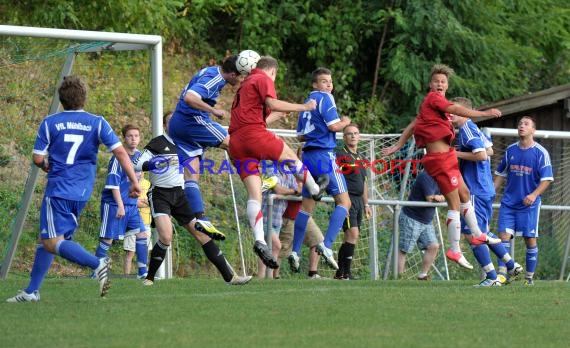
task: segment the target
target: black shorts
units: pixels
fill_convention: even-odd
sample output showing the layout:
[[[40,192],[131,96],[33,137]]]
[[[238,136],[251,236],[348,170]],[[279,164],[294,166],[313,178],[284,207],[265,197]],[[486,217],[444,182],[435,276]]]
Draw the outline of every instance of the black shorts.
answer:
[[[148,194],[148,198],[152,216],[154,217],[158,215],[168,215],[175,218],[179,225],[184,226],[191,222],[194,217],[194,215],[189,205],[184,191],[182,187],[165,188],[157,187],[152,187]]]
[[[343,231],[347,231],[349,229],[353,227],[357,227],[360,229],[361,224],[365,207],[364,206],[363,200],[361,196],[350,195],[351,205],[348,216],[345,220],[343,224]]]

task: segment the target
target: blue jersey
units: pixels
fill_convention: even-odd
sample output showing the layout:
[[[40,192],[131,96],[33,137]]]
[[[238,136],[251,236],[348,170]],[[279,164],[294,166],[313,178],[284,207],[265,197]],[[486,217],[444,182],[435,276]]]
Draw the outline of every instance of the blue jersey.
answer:
[[[220,66],[212,66],[201,70],[193,76],[180,95],[175,111],[175,113],[180,113],[184,115],[189,115],[200,116],[208,118],[210,113],[189,106],[184,100],[185,95],[188,93],[192,93],[201,98],[202,101],[213,107],[217,102],[220,92],[227,82],[222,76]]]
[[[426,201],[426,197],[429,196],[440,194],[438,186],[434,179],[425,171],[422,171],[417,177],[410,191],[408,199],[410,201]],[[424,207],[404,206],[402,210],[404,211],[407,216],[424,224],[429,224],[432,220],[435,213],[435,207]]]
[[[122,145],[109,124],[103,117],[91,114],[82,110],[70,110],[57,113],[46,117],[40,125],[34,147],[33,153],[39,155],[47,155],[50,167],[47,177],[45,196],[77,201],[86,201],[90,198],[95,180],[97,161],[98,147],[102,143],[111,151]]]
[[[131,184],[129,179],[115,156],[112,156],[109,162],[106,181],[101,197],[101,201],[112,204],[116,204],[112,193],[112,189],[118,189],[120,192],[123,205],[137,205],[138,197],[129,197],[129,189]],[[140,151],[136,150],[130,157],[133,162],[140,156]],[[137,172],[137,177],[140,177],[141,172]]]
[[[524,209],[529,208],[523,204],[524,198],[538,187],[541,181],[553,181],[553,172],[550,157],[548,152],[542,145],[535,143],[529,148],[525,149],[519,148],[519,141],[508,146],[495,173],[495,174],[506,178],[506,184],[502,198],[501,204],[513,209]],[[539,195],[533,204],[533,207],[541,204],[541,199]]]
[[[460,170],[464,180],[472,195],[491,197],[495,195],[490,159],[483,161],[476,161],[460,160]],[[486,151],[486,148],[492,146],[492,142],[480,130],[473,121],[469,120],[459,129],[457,140],[459,151],[475,153],[482,151]]]
[[[303,136],[306,140],[303,149],[335,149],[336,145],[336,132],[329,131],[328,126],[341,121],[338,115],[334,97],[330,93],[319,91],[312,91],[304,102],[314,99],[318,106],[313,110],[300,113],[297,126],[297,135]]]

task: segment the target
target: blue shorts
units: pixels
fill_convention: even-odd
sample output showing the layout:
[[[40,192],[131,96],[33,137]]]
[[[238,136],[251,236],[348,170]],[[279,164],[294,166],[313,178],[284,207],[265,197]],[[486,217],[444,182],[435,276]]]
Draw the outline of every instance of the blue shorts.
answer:
[[[538,228],[540,204],[521,210],[516,209],[512,209],[502,204],[499,210],[498,221],[498,232],[506,232],[514,236],[522,236],[526,238],[539,238]]]
[[[63,235],[65,239],[71,239],[78,226],[78,221],[80,214],[87,202],[85,201],[75,201],[54,197],[48,197],[44,196],[41,207],[40,214],[40,235],[41,239],[50,239],[58,236]]]
[[[474,207],[474,210],[479,228],[481,232],[486,233],[490,232],[490,228],[492,220],[493,208],[492,206],[494,201],[495,196],[475,196],[471,195],[471,201]],[[464,219],[462,216],[461,221],[461,232],[470,236],[471,232]]]
[[[326,192],[331,196],[336,196],[347,191],[346,182],[341,170],[336,163],[336,155],[333,151],[325,150],[307,150],[309,151],[303,152],[302,161],[307,167],[315,180],[316,181],[319,176],[326,173],[329,177],[329,184],[327,187]],[[303,187],[302,194],[303,197],[310,198],[311,194],[306,187]]]
[[[400,230],[399,239],[399,250],[405,253],[411,253],[416,245],[421,250],[426,250],[429,245],[438,244],[437,238],[435,233],[435,229],[432,223],[426,224],[420,222],[408,216],[402,211],[401,212],[399,218],[399,226]]]
[[[116,217],[118,207],[116,204],[112,204],[105,202],[101,202],[101,227],[99,237],[105,239],[122,240],[126,234],[135,234],[141,231],[146,231],[146,227],[143,221],[139,211],[136,205],[125,205],[125,216],[120,219]]]
[[[191,157],[201,156],[208,147],[218,147],[228,135],[227,131],[219,124],[201,116],[189,116],[180,114],[175,111],[169,123],[169,135],[177,146],[177,152],[181,162]]]

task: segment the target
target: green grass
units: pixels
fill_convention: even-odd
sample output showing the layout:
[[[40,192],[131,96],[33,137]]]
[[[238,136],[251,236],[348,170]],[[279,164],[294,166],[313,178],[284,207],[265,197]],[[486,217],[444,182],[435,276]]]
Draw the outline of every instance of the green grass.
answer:
[[[442,346],[469,347],[488,345],[496,347],[516,346],[559,347],[567,345],[568,312],[570,283],[538,281],[534,287],[525,287],[519,282],[503,288],[473,288],[471,282],[459,281],[446,282],[388,281],[332,281],[288,280],[266,281],[254,280],[246,286],[230,287],[219,279],[178,279],[158,281],[153,287],[144,287],[135,279],[113,278],[113,286],[107,299],[98,298],[96,282],[90,279],[50,278],[43,283],[40,303],[0,303],[1,346],[6,347],[195,347],[395,347]],[[0,296],[2,300],[14,295],[17,289],[25,287],[27,279],[15,278],[0,282]]]

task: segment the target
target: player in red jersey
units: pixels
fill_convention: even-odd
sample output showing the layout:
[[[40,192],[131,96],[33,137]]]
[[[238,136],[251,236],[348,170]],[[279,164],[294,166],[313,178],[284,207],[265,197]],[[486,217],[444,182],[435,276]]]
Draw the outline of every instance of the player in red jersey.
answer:
[[[430,90],[422,102],[418,115],[406,128],[395,145],[382,150],[383,155],[391,155],[400,149],[413,134],[418,148],[425,147],[427,153],[421,162],[427,173],[435,179],[448,204],[447,223],[448,237],[450,244],[450,248],[446,253],[446,257],[464,267],[470,269],[474,268],[464,257],[459,246],[460,234],[460,215],[463,215],[466,222],[472,232],[473,238],[470,244],[477,245],[485,243],[492,244],[500,244],[500,239],[490,237],[482,233],[478,226],[473,207],[470,198],[470,193],[461,175],[455,150],[451,144],[455,136],[455,132],[451,120],[451,114],[472,118],[489,116],[494,117],[501,117],[501,111],[497,109],[491,109],[483,111],[474,110],[448,101],[445,97],[448,86],[448,80],[454,71],[446,65],[437,64],[432,67],[429,85]]]
[[[313,110],[316,106],[316,101],[310,100],[304,104],[291,103],[277,99],[274,83],[278,68],[277,60],[269,56],[262,56],[258,62],[256,67],[243,81],[234,98],[231,110],[231,116],[229,128],[230,140],[229,150],[234,164],[248,192],[247,211],[248,218],[255,237],[254,250],[265,265],[271,268],[277,268],[278,264],[272,255],[264,240],[263,221],[263,216],[261,212],[261,181],[259,167],[263,168],[262,160],[273,160],[280,166],[284,166],[305,184],[312,195],[318,195],[328,184],[324,176],[315,181],[291,148],[280,138],[273,133],[267,130],[267,120],[272,118],[284,112],[297,112]]]

